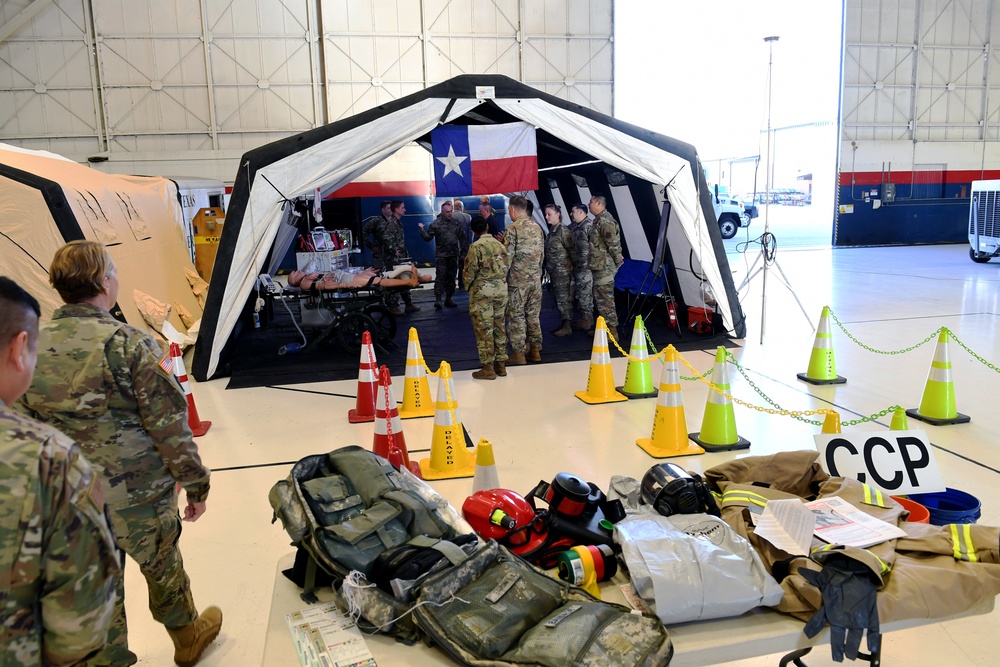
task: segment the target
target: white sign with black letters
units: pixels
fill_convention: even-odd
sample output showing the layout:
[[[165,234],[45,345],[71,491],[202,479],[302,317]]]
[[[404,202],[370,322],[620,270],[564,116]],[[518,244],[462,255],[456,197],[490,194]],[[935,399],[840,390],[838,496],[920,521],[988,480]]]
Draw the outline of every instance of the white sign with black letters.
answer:
[[[906,495],[912,493],[942,492],[946,489],[940,470],[935,462],[931,446],[925,432],[921,430],[890,431],[856,432],[845,434],[818,434],[814,436],[820,455],[821,466],[831,475],[851,478],[878,488],[893,495]]]

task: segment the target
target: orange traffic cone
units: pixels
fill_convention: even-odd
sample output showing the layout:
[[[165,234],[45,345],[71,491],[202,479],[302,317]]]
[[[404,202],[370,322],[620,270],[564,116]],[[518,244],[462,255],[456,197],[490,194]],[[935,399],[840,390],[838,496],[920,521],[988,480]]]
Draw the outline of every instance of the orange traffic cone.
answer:
[[[593,404],[627,401],[627,397],[615,390],[608,343],[608,333],[604,317],[599,315],[596,323],[591,362],[588,375],[588,382],[586,391],[575,392],[575,396],[586,403]]]
[[[348,411],[348,418],[350,423],[360,423],[373,421],[375,417],[375,403],[378,386],[376,375],[377,365],[374,349],[369,331],[365,330],[362,335],[362,341],[360,357],[358,387],[357,392],[356,407]]]
[[[919,409],[906,409],[907,416],[935,425],[947,425],[971,422],[971,417],[957,412],[948,343],[950,336],[945,328],[940,333]]]
[[[658,396],[658,392],[654,389],[651,376],[651,365],[648,353],[648,346],[646,338],[646,332],[641,315],[636,315],[626,371],[624,385],[616,388],[616,390],[630,399],[645,398]]]
[[[690,442],[688,435],[677,366],[677,352],[673,345],[669,345],[664,354],[664,359],[652,429],[650,438],[637,439],[636,444],[654,458],[665,458],[705,453],[705,449]]]
[[[190,387],[188,378],[179,345],[175,343],[170,343],[170,354],[173,372],[184,392],[188,409],[188,425],[194,436],[203,436],[212,425],[212,421],[202,421],[198,413]]]
[[[821,431],[822,434],[838,434],[842,433],[840,415],[835,411],[826,414],[824,420]]]
[[[438,391],[432,440],[429,458],[420,460],[420,469],[425,480],[434,480],[467,477],[472,477],[475,472],[475,459],[466,447],[464,429],[458,414],[458,404],[455,396],[451,368],[447,362],[441,361],[438,377]]]
[[[830,311],[829,306],[824,306],[815,338],[807,372],[797,374],[798,379],[814,385],[837,384],[847,383],[846,378],[837,375],[830,325]]]
[[[400,418],[405,419],[434,416],[435,411],[434,405],[431,398],[429,385],[416,328],[410,327],[409,332],[404,383],[403,403],[400,412]]]
[[[375,431],[372,450],[375,454],[388,460],[393,465],[399,469],[404,467],[417,476],[421,476],[420,467],[409,459],[401,424],[392,390],[391,378],[387,367],[383,365],[379,371],[379,381],[375,415]]]
[[[492,443],[483,437],[478,443],[475,456],[476,464],[473,485],[473,493],[483,490],[500,488]]]
[[[725,347],[718,346],[710,389],[700,432],[690,434],[690,438],[710,452],[750,448],[750,441],[738,435],[736,430],[734,408],[731,400],[719,391],[730,393],[727,366],[727,357]]]

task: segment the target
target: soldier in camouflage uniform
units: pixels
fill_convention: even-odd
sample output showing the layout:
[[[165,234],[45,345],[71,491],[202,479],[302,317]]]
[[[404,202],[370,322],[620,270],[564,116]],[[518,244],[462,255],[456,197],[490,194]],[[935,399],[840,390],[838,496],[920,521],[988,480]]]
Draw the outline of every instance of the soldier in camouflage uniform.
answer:
[[[488,233],[488,223],[480,216],[471,222],[473,232],[477,235],[477,240],[469,247],[463,271],[463,280],[469,292],[469,310],[477,343],[482,369],[473,373],[472,378],[492,380],[498,376],[506,376],[505,366],[507,357],[504,321],[508,297],[507,274],[509,269],[507,248]]]
[[[453,216],[453,207],[450,201],[444,201],[441,206],[441,214],[425,229],[423,223],[418,224],[421,237],[426,241],[436,240],[435,247],[436,273],[434,291],[436,309],[442,309],[441,296],[445,296],[444,306],[456,307],[453,297],[456,288],[459,260],[468,251],[465,228],[461,221]]]
[[[510,199],[508,212],[512,221],[504,231],[504,243],[507,248],[510,262],[508,277],[507,334],[513,351],[506,365],[522,365],[529,361],[535,363],[541,362],[542,336],[539,318],[541,305],[541,275],[544,256],[544,235],[541,227],[527,215],[527,201],[525,197],[517,195]]]
[[[576,254],[573,266],[575,297],[581,318],[571,325],[574,330],[588,331],[594,326],[593,279],[589,264],[590,250],[590,233],[593,223],[589,218],[587,207],[578,202],[571,207],[570,215],[572,222],[569,227],[575,242]]]
[[[149,334],[111,318],[109,311],[117,301],[118,287],[115,265],[102,245],[91,241],[75,241],[57,250],[50,269],[50,281],[65,302],[42,329],[39,346],[44,350],[32,385],[20,401],[30,415],[59,428],[77,442],[95,469],[104,476],[106,500],[120,545],[137,563],[147,582],[153,618],[164,625],[174,642],[176,663],[192,666],[221,629],[222,613],[217,607],[208,607],[199,616],[177,544],[181,531],[176,484],[186,491],[185,521],[195,521],[205,512],[210,471],[202,464],[187,421],[187,402],[183,391],[170,371],[170,361]],[[124,599],[124,575],[116,581],[116,616],[108,637],[108,647],[88,665],[127,665],[136,663],[136,656],[128,649]]]
[[[380,203],[380,215],[376,216],[371,216],[362,223],[362,237],[365,243],[370,249],[372,256],[373,267],[381,267],[382,261],[380,239],[381,227],[388,222],[391,217],[391,201],[385,200]]]
[[[391,271],[398,262],[409,257],[409,253],[405,245],[402,219],[405,214],[405,206],[402,200],[394,200],[389,203],[391,214],[387,220],[380,221],[375,218],[371,233],[373,244],[373,258],[374,268],[380,272]],[[399,309],[398,292],[386,292],[385,297],[385,303],[393,315],[399,316],[403,314],[403,310]],[[409,291],[403,291],[402,296],[405,306],[405,312],[409,313],[420,311],[419,307],[413,304]]]
[[[592,272],[594,301],[598,314],[604,317],[610,333],[615,340],[619,338],[617,329],[618,320],[614,296],[614,281],[617,270],[624,262],[620,239],[619,224],[606,208],[606,198],[601,195],[595,195],[590,199],[589,208],[595,217],[590,235],[590,251],[589,264]]]
[[[571,294],[572,269],[576,254],[575,241],[568,227],[562,224],[561,208],[555,204],[547,204],[544,209],[545,219],[549,226],[549,232],[545,241],[545,265],[550,278],[557,307],[561,316],[561,326],[550,332],[558,336],[567,336],[572,334],[571,324],[573,308]]]
[[[102,484],[75,444],[58,431],[11,410],[10,406],[30,384],[37,356],[39,303],[7,277],[0,277],[0,574],[0,666],[70,665],[86,659],[104,647],[114,610],[115,582],[120,573],[119,552],[105,514]]]

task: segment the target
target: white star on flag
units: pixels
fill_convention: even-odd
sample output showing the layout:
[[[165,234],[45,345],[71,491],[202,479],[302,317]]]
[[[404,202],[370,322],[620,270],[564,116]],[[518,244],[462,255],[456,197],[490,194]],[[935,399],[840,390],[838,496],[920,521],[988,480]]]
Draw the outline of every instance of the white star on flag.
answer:
[[[460,157],[455,154],[453,145],[449,145],[449,151],[447,157],[437,157],[436,159],[445,166],[444,172],[442,178],[446,176],[453,171],[459,175],[464,177],[460,168],[460,164],[469,158],[465,156]]]

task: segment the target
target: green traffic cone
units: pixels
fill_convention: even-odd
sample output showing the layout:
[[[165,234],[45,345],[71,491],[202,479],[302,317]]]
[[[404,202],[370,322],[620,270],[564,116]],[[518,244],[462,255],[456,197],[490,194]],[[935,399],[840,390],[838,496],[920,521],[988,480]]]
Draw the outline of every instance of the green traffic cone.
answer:
[[[712,378],[712,387],[709,391],[701,431],[690,435],[691,439],[710,452],[750,448],[750,442],[737,434],[734,411],[732,401],[727,397],[715,390],[716,388],[727,393],[731,392],[727,369],[727,357],[725,347],[718,346]]]
[[[645,329],[641,316],[636,316],[633,332],[625,378],[624,385],[616,388],[617,391],[631,399],[653,397],[658,396],[658,391],[653,385]]]

